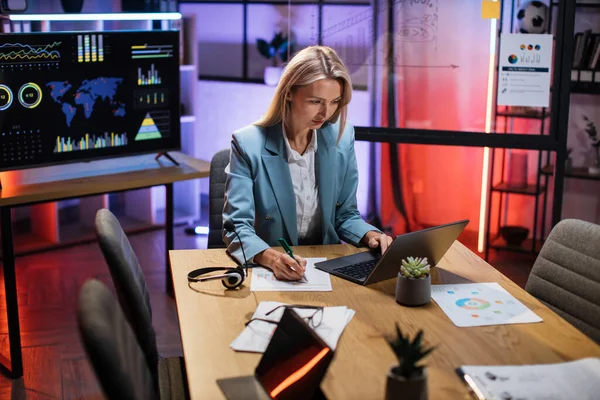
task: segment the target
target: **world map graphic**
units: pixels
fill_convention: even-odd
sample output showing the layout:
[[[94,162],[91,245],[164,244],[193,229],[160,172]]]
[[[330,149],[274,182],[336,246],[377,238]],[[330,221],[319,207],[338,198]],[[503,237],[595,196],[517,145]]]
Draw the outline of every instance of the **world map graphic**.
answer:
[[[74,85],[68,81],[54,81],[46,84],[50,91],[50,95],[55,102],[61,105],[62,111],[66,118],[67,126],[71,126],[73,119],[81,109],[86,119],[90,118],[94,112],[96,105],[101,101],[109,101],[113,115],[117,117],[124,117],[126,114],[125,105],[115,99],[116,92],[123,79],[121,78],[99,77],[91,80],[83,80],[73,93]]]

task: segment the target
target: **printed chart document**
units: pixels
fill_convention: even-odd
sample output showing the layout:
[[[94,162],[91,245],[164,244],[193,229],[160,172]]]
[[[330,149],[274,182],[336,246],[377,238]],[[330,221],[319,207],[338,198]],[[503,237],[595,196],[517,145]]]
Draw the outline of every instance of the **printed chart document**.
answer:
[[[499,66],[497,104],[513,106],[549,107],[551,76],[553,41],[553,36],[549,34],[511,34],[503,33],[501,37],[500,55],[498,60]]]
[[[540,322],[543,320],[526,307],[498,284],[494,283],[451,284],[437,285],[432,285],[431,293],[433,299],[440,307],[456,326],[463,327]]]
[[[272,271],[261,267],[253,268],[250,289],[252,291],[332,291],[330,275],[315,268],[315,263],[325,261],[327,258],[306,258],[307,263],[305,275],[307,280],[294,281],[290,282],[277,280]]]
[[[595,400],[600,398],[600,358],[586,358],[580,360],[556,364],[550,364],[515,366],[464,366],[457,371],[465,380],[480,400],[494,399],[535,400]]]
[[[323,314],[315,316],[316,309],[298,308],[294,308],[298,315],[304,319],[307,323],[326,343],[334,351],[345,328],[354,316],[355,311],[344,306],[337,307],[325,307],[318,312]],[[258,320],[255,320],[249,324],[231,344],[230,347],[237,351],[264,353],[276,328],[276,324]],[[252,318],[259,318],[277,322],[281,319],[285,308],[281,307],[276,310],[267,316],[268,312],[286,303],[266,301],[260,302]],[[308,319],[312,316],[318,327],[314,328],[312,323]]]

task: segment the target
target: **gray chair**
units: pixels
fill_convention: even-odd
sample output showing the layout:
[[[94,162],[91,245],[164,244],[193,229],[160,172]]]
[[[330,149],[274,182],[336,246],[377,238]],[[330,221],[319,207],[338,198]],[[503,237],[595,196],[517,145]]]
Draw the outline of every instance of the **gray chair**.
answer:
[[[554,227],[544,244],[534,264],[526,285],[526,290],[562,317],[598,343],[600,342],[600,226],[587,222],[571,219],[567,219],[560,222]]]
[[[155,331],[152,325],[152,312],[148,290],[143,272],[140,266],[136,255],[126,235],[116,217],[108,209],[101,209],[96,213],[95,224],[96,234],[103,254],[109,268],[121,307],[126,318],[130,324],[141,348],[146,357],[148,367],[153,377],[156,389],[160,389],[162,399],[171,398],[183,398],[187,396],[186,374],[183,357],[161,358],[158,352]]]
[[[86,353],[106,397],[110,400],[116,399],[129,400],[146,400],[159,399],[154,383],[152,375],[146,363],[146,359],[128,322],[113,295],[105,285],[98,280],[90,279],[83,284],[79,297],[77,311],[77,321],[80,334]]]
[[[230,161],[230,149],[226,149],[218,152],[213,156],[210,166],[209,189],[209,230],[207,244],[207,248],[226,248],[225,244],[222,239],[223,223],[222,217],[225,199],[225,194],[226,176],[225,169]]]

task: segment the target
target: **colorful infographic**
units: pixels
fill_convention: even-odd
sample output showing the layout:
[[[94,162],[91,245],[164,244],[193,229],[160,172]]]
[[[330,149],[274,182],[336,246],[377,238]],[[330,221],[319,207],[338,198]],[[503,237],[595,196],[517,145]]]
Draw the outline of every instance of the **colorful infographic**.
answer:
[[[452,321],[456,325],[460,327],[541,322],[542,319],[526,307],[497,283],[473,283],[471,284],[441,285],[433,285],[431,290],[433,299]]]

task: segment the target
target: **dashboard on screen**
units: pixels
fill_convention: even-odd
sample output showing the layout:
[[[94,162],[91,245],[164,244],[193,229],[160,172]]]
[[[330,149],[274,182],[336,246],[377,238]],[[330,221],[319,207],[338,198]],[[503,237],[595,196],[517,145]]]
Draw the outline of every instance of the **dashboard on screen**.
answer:
[[[180,149],[179,53],[179,35],[177,31],[110,31],[106,32],[71,32],[14,34],[0,35],[0,170],[5,170],[170,150]]]

